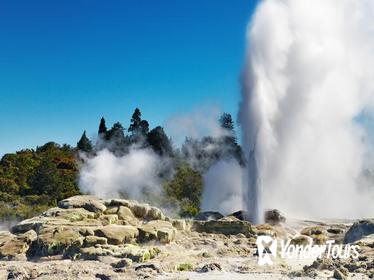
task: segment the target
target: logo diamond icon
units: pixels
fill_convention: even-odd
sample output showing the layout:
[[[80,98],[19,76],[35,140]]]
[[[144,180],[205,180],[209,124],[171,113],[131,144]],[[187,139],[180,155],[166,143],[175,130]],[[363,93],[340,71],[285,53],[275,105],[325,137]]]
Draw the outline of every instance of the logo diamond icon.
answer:
[[[256,242],[258,254],[258,263],[260,266],[267,265],[272,265],[274,260],[272,259],[276,257],[277,249],[277,241],[271,237],[269,236],[258,236]]]

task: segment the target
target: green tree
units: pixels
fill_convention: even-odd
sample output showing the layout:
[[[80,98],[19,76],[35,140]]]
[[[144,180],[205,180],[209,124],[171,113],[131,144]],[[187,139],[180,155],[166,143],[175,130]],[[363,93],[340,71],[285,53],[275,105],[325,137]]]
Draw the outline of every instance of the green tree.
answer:
[[[107,132],[106,122],[103,116],[100,121],[98,132],[99,136],[103,136],[101,137],[105,136],[105,135]]]
[[[35,150],[28,149],[19,151],[15,153],[4,155],[0,161],[0,220],[23,219],[39,214],[49,208],[55,206],[57,201],[80,193],[76,184],[78,172],[78,165],[76,157],[76,151],[68,145],[59,145],[53,142],[49,142]]]
[[[240,164],[244,166],[245,162],[242,149],[240,145],[238,144],[236,134],[234,127],[234,123],[230,114],[226,113],[223,113],[219,120],[220,125],[227,133],[227,135],[224,135],[220,141],[223,145],[224,147],[223,152],[224,150],[223,156],[233,156]]]
[[[108,149],[114,153],[119,156],[121,156],[126,153],[127,153],[129,145],[129,140],[127,136],[125,136],[124,132],[124,128],[121,123],[117,122],[112,127],[107,133],[107,140],[109,141],[109,145],[106,145]]]
[[[46,157],[42,159],[40,164],[36,170],[34,177],[32,179],[32,183],[33,189],[35,194],[42,195],[47,195],[51,197],[56,202],[70,196],[75,195],[80,193],[75,183],[76,177],[76,173],[71,173],[70,170],[62,169],[58,169],[52,158]]]
[[[84,131],[80,139],[77,144],[78,151],[79,150],[88,153],[92,151],[93,149],[91,141],[87,138],[86,133],[86,131]]]
[[[134,142],[138,142],[144,140],[149,131],[149,125],[148,121],[144,120],[142,120],[141,115],[141,111],[137,108],[136,107],[133,114],[130,122],[131,122],[128,130],[131,134],[132,141]]]
[[[223,113],[219,120],[220,125],[222,128],[232,132],[234,131],[234,122],[233,122],[231,114],[225,113]]]
[[[119,144],[124,142],[125,137],[124,132],[124,128],[120,122],[116,122],[112,127],[107,133],[107,139],[109,140],[113,140],[117,143]]]
[[[176,171],[173,179],[165,184],[165,191],[169,198],[180,206],[180,214],[183,216],[193,216],[197,214],[200,210],[201,198],[202,194],[203,184],[202,175],[197,171],[193,169],[186,163],[181,163],[176,167]]]
[[[148,133],[147,137],[147,141],[148,143],[156,153],[162,156],[164,155],[168,155],[170,156],[173,152],[172,146],[170,140],[167,136],[164,130],[161,126],[157,126],[157,127],[153,129]]]

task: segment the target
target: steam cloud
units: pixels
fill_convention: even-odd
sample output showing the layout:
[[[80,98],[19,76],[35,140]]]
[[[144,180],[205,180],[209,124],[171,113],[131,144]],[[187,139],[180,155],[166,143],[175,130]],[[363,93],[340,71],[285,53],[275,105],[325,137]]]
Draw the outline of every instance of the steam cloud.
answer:
[[[244,171],[243,167],[239,165],[238,161],[234,159],[228,159],[219,161],[212,166],[210,168],[204,176],[204,186],[202,205],[202,211],[218,211],[225,215],[230,214],[234,212],[245,208],[244,202],[243,185],[243,175]]]
[[[324,217],[360,217],[372,215],[374,210],[373,191],[362,187],[362,173],[366,167],[370,143],[362,115],[372,110],[374,94],[374,4],[373,0],[264,0],[259,5],[247,30],[247,43],[246,64],[243,74],[242,104],[239,116],[243,131],[243,144],[250,162],[248,206],[255,222],[261,222],[263,208],[278,208],[295,216]]]
[[[177,209],[166,209],[169,205],[157,205],[162,201],[164,180],[158,175],[166,173],[170,178],[174,172],[172,161],[168,156],[158,156],[151,148],[145,149],[133,145],[125,155],[118,155],[110,151],[116,143],[97,139],[96,143],[100,150],[92,157],[87,157],[83,153],[84,162],[80,168],[79,185],[82,192],[95,195],[102,198],[108,198],[123,197],[155,204],[167,211],[173,212]],[[228,213],[244,208],[241,178],[244,169],[233,159],[226,159],[213,165],[204,176],[204,190],[202,208]],[[180,143],[187,137],[191,137],[195,139],[201,139],[206,136],[219,137],[229,134],[219,125],[218,120],[222,112],[216,107],[207,106],[194,109],[192,112],[172,117],[166,121],[166,132]],[[192,167],[198,170],[209,164],[197,156],[191,147],[186,146],[189,151],[188,157],[183,159]],[[201,147],[205,153],[209,154],[223,148],[216,143],[212,143],[206,146]]]
[[[190,138],[200,139],[205,136],[219,137],[222,136],[227,135],[227,131],[223,130],[220,126],[217,121],[222,113],[217,107],[213,106],[205,106],[203,107],[197,107],[192,111],[187,113],[181,114],[176,115],[170,118],[166,122],[166,130],[171,136],[171,137],[175,143],[180,144],[184,141],[186,137],[192,137]]]
[[[86,160],[80,171],[80,177],[79,184],[83,193],[89,193],[104,198],[111,198],[123,196],[132,198],[140,201],[151,200],[154,196],[161,195],[161,181],[158,174],[166,160],[159,157],[153,151],[146,149],[138,149],[133,146],[128,154],[121,157],[117,157],[112,153],[106,149],[99,151],[95,157]],[[152,197],[147,197],[148,193]]]

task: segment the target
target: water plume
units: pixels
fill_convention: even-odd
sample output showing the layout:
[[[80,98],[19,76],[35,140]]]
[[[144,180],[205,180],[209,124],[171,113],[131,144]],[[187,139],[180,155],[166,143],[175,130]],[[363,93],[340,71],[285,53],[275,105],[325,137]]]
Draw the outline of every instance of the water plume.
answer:
[[[243,145],[248,156],[249,165],[248,207],[254,222],[261,222],[264,208],[278,208],[295,216],[316,217],[361,217],[374,214],[373,193],[372,188],[360,188],[363,170],[368,167],[366,159],[369,151],[369,139],[366,125],[361,119],[361,115],[373,107],[374,87],[374,2],[370,0],[264,0],[258,6],[247,29],[247,46],[245,67],[242,76],[242,99],[239,116],[242,128]]]

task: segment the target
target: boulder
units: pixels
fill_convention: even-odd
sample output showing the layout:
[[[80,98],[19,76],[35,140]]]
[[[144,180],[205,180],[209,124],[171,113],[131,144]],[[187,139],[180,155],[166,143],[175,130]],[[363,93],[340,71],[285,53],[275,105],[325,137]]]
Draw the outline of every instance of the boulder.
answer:
[[[240,211],[235,212],[227,216],[232,216],[240,220],[245,221],[249,221],[249,214],[248,212],[244,210],[240,210]]]
[[[139,241],[142,242],[147,242],[152,240],[156,240],[161,242],[162,243],[169,243],[175,239],[176,231],[171,222],[159,220],[155,220],[147,223],[139,227]]]
[[[272,225],[266,224],[259,224],[261,225],[257,225],[253,228],[257,236],[265,235],[274,237],[283,238],[287,236],[287,234],[284,229]]]
[[[82,248],[80,249],[80,253],[79,255],[81,259],[90,260],[99,260],[103,257],[109,257],[107,256],[118,258],[122,258],[120,259],[126,258],[130,259],[135,262],[145,262],[151,258],[151,254],[149,249],[143,248],[138,247],[140,246],[129,244],[121,245],[117,246],[111,245],[98,245],[94,247]]]
[[[138,204],[138,202],[134,200],[118,199],[113,199],[108,203],[108,207],[115,207],[124,206],[129,208],[132,209],[133,205]]]
[[[243,234],[247,237],[250,237],[254,235],[254,232],[250,223],[245,221],[205,221],[207,222],[199,221],[195,221],[192,229],[198,232],[202,232],[216,234],[232,235]]]
[[[239,219],[234,216],[228,216],[224,217],[218,220],[219,221],[240,221],[240,219]]]
[[[111,215],[112,214],[117,214],[117,213],[119,209],[119,207],[115,206],[111,206],[107,208],[104,213],[105,214]]]
[[[106,245],[107,243],[107,239],[105,237],[91,236],[86,236],[84,239],[84,247],[91,247],[97,245],[95,244]]]
[[[134,215],[132,211],[128,207],[124,206],[119,206],[118,212],[117,213],[119,220],[126,221],[128,224],[136,226],[137,225],[139,221],[137,219]]]
[[[34,230],[30,230],[25,233],[18,235],[17,238],[28,244],[30,244],[35,241],[36,241],[38,237],[36,232]]]
[[[293,237],[291,240],[291,244],[295,245],[306,246],[312,243],[313,239],[311,237],[304,235],[300,235]]]
[[[224,217],[221,213],[212,211],[207,211],[205,212],[201,212],[197,214],[194,218],[195,220],[200,221],[211,221],[211,220],[215,221],[220,219]]]
[[[112,262],[110,265],[114,268],[123,268],[128,267],[132,265],[132,260],[128,258],[123,258],[125,259],[122,259],[118,261]]]
[[[374,234],[374,220],[361,220],[361,221],[354,223],[345,235],[344,239],[344,243],[352,243],[361,239],[369,235]]]
[[[24,233],[31,230],[37,231],[41,225],[45,223],[48,219],[49,218],[37,217],[32,217],[34,218],[27,219],[22,221],[11,228],[11,232],[15,234],[20,233]]]
[[[37,242],[37,246],[35,254],[37,256],[48,256],[59,255],[67,253],[72,254],[73,250],[75,253],[83,244],[84,239],[79,233],[79,232],[69,228],[46,228],[41,231],[38,236]]]
[[[336,235],[341,234],[345,231],[344,230],[340,228],[332,227],[334,228],[331,228],[327,229],[327,231],[328,233]]]
[[[146,218],[148,214],[148,213],[151,209],[151,207],[147,204],[133,204],[133,206],[134,207],[130,208],[136,217],[141,218]]]
[[[109,206],[113,207],[114,206],[124,206],[130,209],[131,211],[136,217],[141,218],[145,218],[150,210],[151,208],[148,204],[144,204],[138,203],[139,202],[132,200],[118,199],[114,199],[110,201]]]
[[[24,238],[20,238],[12,234],[4,232],[0,232],[0,259],[13,260],[18,259],[22,259],[26,258],[25,255],[27,251],[29,248],[30,243],[26,242],[25,242]]]
[[[41,214],[42,217],[48,217],[52,218],[52,217],[56,218],[60,218],[68,220],[71,222],[81,221],[85,219],[93,219],[96,217],[95,213],[89,211],[83,208],[64,209],[56,207],[57,208],[52,208],[46,211]]]
[[[308,227],[301,230],[301,235],[305,235],[310,237],[313,238],[314,244],[321,245],[325,244],[328,239],[327,234],[327,232],[325,228],[320,226],[314,226],[312,227]]]
[[[93,229],[89,227],[83,227],[79,229],[79,233],[83,236],[93,236],[95,234]]]
[[[33,230],[37,233],[45,228],[53,228],[60,227],[71,228],[77,230],[84,228],[88,228],[95,229],[102,227],[102,223],[96,219],[92,219],[88,218],[83,220],[76,221],[72,221],[67,219],[63,216],[52,217],[44,216],[38,216],[22,221],[16,225],[11,228],[11,232],[15,234],[19,234],[24,233],[28,231]]]
[[[118,216],[115,214],[108,214],[106,215],[100,215],[98,219],[99,219],[99,220],[104,226],[113,224],[117,224],[118,222]]]
[[[281,214],[279,210],[275,209],[271,210],[267,210],[265,213],[265,223],[271,224],[272,225],[276,225],[282,223],[284,223],[286,220],[286,218]]]
[[[89,211],[97,213],[101,213],[105,211],[106,209],[106,205],[105,207],[104,201],[94,196],[84,195],[77,195],[79,196],[74,196],[67,199],[61,200],[58,204],[59,207],[64,209],[79,208],[83,208]]]
[[[165,218],[165,217],[161,210],[155,207],[150,207],[145,217],[146,220],[164,220]]]
[[[105,237],[108,241],[109,244],[119,245],[124,243],[133,241],[138,235],[139,234],[138,229],[132,226],[128,225],[107,225],[102,228],[98,229],[95,231],[95,235],[101,237]]]
[[[185,231],[187,229],[186,222],[185,220],[181,219],[175,219],[171,221],[174,228],[175,227],[177,230],[181,231]]]

